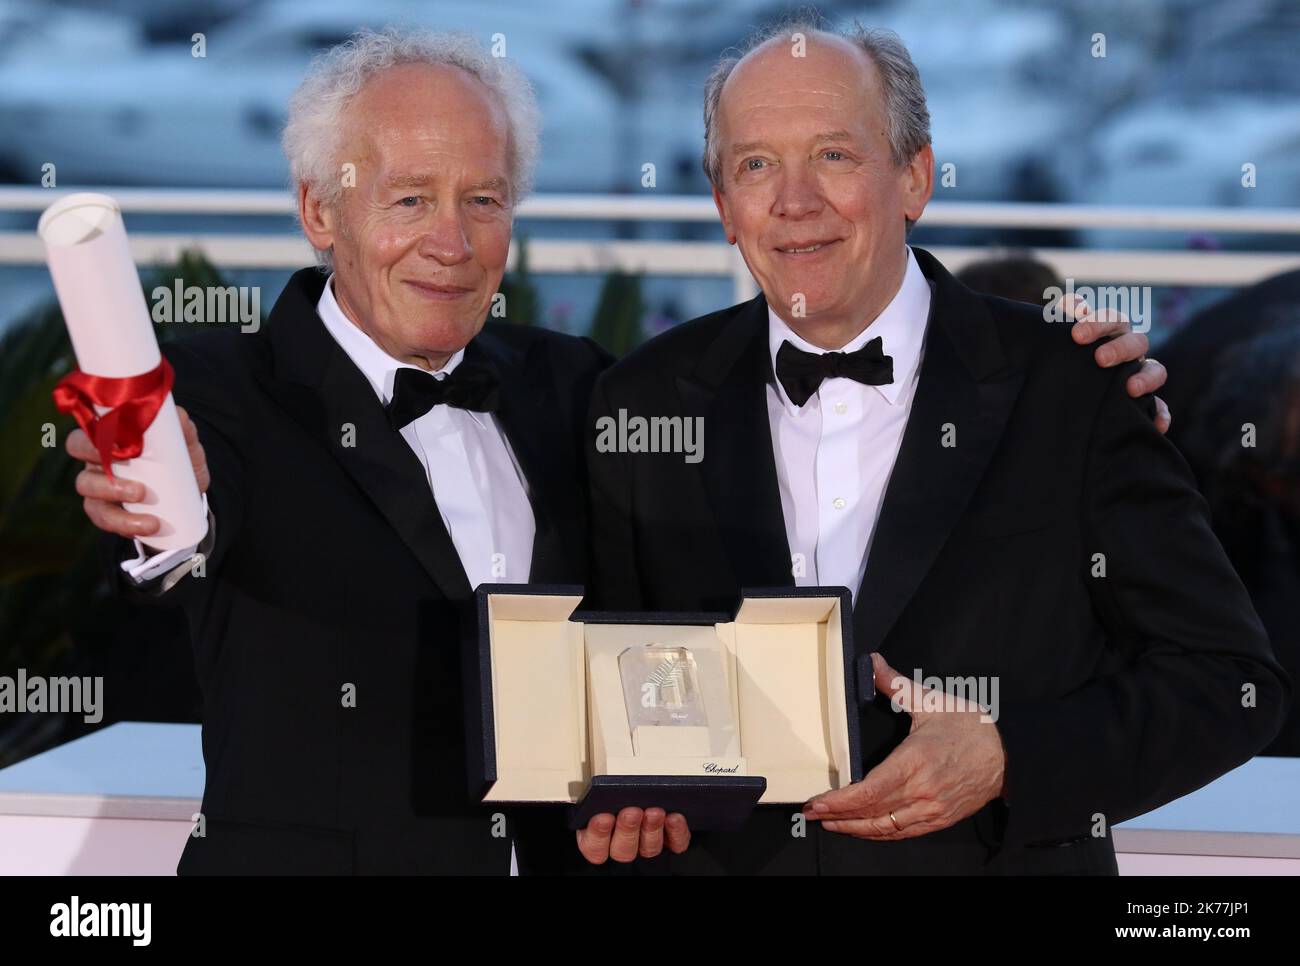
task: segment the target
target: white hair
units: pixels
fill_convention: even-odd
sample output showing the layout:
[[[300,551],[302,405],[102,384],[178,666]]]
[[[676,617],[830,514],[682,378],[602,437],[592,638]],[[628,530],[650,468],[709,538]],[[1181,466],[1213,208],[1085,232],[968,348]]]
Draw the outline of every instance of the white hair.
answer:
[[[340,172],[340,154],[346,132],[342,121],[346,108],[367,83],[386,70],[409,64],[457,67],[479,80],[501,99],[508,122],[508,157],[511,204],[516,204],[531,190],[539,147],[540,116],[531,84],[521,71],[503,58],[491,56],[476,39],[465,34],[389,27],[380,31],[364,30],[318,56],[292,96],[282,142],[288,161],[295,200],[304,183],[327,204],[335,204],[342,198],[343,182]],[[333,267],[331,252],[316,253],[325,268]]]

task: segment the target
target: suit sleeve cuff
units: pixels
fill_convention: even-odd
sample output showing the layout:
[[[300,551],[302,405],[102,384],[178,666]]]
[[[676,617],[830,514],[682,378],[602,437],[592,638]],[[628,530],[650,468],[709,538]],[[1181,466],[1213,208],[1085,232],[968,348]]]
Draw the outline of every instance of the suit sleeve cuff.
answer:
[[[203,549],[210,549],[215,528],[215,520],[204,493],[203,504],[208,524],[204,538],[199,543],[189,547],[162,552],[151,551],[137,539],[133,541],[136,554],[135,558],[121,561],[120,566],[127,579],[139,589],[163,577],[162,590],[169,589],[190,569],[194,556]]]

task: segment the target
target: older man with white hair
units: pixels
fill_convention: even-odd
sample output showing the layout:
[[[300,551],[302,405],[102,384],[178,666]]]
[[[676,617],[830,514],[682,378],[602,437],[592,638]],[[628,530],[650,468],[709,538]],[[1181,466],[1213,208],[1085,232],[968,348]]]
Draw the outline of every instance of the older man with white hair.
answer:
[[[609,359],[591,342],[528,326],[484,325],[505,269],[514,211],[529,187],[538,147],[538,116],[529,84],[519,72],[466,37],[388,32],[362,34],[318,60],[294,97],[284,137],[304,231],[329,273],[307,268],[291,277],[263,332],[210,334],[168,347],[197,474],[211,508],[201,576],[185,554],[152,555],[147,544],[159,521],[120,505],[139,498],[139,484],[105,476],[85,435],[75,433],[68,450],[89,464],[77,481],[91,520],[140,552],[123,566],[146,597],[185,608],[204,700],[203,741],[206,775],[201,820],[180,861],[180,873],[509,873],[514,839],[522,872],[541,862],[520,821],[471,804],[467,783],[461,642],[475,631],[471,589],[483,582],[585,583],[587,575],[579,432],[592,381]],[[559,822],[546,842],[573,846]]]

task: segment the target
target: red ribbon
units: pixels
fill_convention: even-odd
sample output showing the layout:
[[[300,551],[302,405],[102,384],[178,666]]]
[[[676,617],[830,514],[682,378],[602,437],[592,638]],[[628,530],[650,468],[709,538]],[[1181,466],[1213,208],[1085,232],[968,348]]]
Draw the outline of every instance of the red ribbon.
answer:
[[[59,412],[71,414],[99,451],[105,473],[112,479],[112,461],[139,457],[143,448],[143,437],[171,390],[175,373],[165,357],[155,369],[135,376],[120,378],[94,376],[75,369],[57,383],[53,391],[54,402]],[[101,416],[96,413],[95,405],[111,408]]]

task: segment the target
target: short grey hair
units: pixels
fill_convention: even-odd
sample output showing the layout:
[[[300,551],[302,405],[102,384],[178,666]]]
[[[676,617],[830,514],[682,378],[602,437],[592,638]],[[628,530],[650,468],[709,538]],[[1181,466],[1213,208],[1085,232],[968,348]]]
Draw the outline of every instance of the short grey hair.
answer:
[[[388,27],[379,31],[363,30],[317,57],[291,98],[282,144],[289,166],[295,200],[301,185],[305,183],[329,204],[337,204],[343,193],[339,156],[346,133],[341,118],[351,102],[370,80],[392,68],[409,64],[457,67],[479,80],[501,99],[509,125],[508,159],[512,206],[531,191],[539,148],[540,115],[532,86],[523,73],[507,60],[490,55],[477,40],[467,34]],[[330,252],[317,252],[323,267],[332,267]]]
[[[719,191],[723,188],[717,122],[721,93],[726,81],[742,58],[755,49],[779,37],[791,38],[796,33],[807,35],[818,33],[846,40],[866,53],[875,66],[881,85],[893,163],[900,167],[909,163],[916,154],[931,142],[929,113],[919,72],[898,35],[890,30],[865,28],[855,22],[847,31],[828,28],[815,19],[801,18],[782,22],[754,33],[739,47],[726,50],[706,80],[704,107],[705,144],[703,158],[703,168],[710,181]]]

